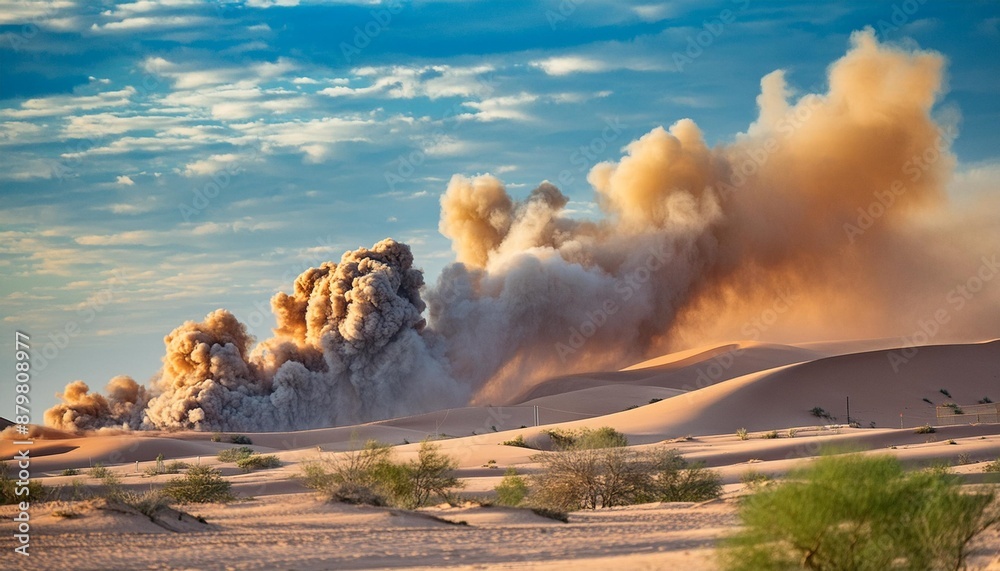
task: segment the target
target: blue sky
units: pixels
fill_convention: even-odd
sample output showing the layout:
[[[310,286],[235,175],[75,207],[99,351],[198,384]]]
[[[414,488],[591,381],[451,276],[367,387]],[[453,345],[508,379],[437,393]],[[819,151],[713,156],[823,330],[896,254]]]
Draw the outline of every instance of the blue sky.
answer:
[[[553,180],[571,199],[569,210],[581,216],[596,211],[585,175],[594,163],[619,158],[621,147],[650,130],[688,116],[698,122],[711,144],[729,142],[754,119],[760,77],[780,67],[800,93],[822,91],[825,67],[845,52],[851,32],[871,25],[881,39],[938,51],[948,58],[948,90],[938,107],[941,113],[960,113],[958,181],[1000,174],[1000,11],[996,2],[815,2],[430,1],[417,2],[256,0],[209,3],[186,0],[143,0],[127,3],[56,0],[49,2],[0,2],[0,270],[0,298],[5,336],[24,330],[34,340],[36,419],[65,383],[79,378],[100,389],[112,375],[127,374],[145,382],[158,369],[163,336],[185,320],[197,320],[218,307],[230,308],[261,339],[273,324],[267,300],[303,270],[389,236],[410,244],[430,283],[454,255],[437,229],[440,195],[452,174],[494,173],[516,194],[525,194],[542,180]],[[10,368],[12,349],[0,353],[0,365]]]

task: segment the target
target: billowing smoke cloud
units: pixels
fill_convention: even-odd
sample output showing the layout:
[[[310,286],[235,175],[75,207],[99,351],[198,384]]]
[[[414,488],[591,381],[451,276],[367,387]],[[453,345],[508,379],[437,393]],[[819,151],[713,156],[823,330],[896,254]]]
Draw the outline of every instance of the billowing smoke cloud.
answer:
[[[68,386],[61,404],[46,412],[46,422],[52,426],[78,430],[113,426],[137,428],[250,431],[302,429],[338,425],[455,405],[467,400],[468,390],[452,379],[438,336],[426,330],[422,313],[425,307],[419,293],[423,283],[422,273],[414,268],[409,246],[387,239],[370,248],[345,253],[340,262],[309,269],[296,280],[293,295],[278,293],[271,301],[278,323],[274,337],[256,346],[244,326],[227,310],[212,311],[202,322],[187,321],[164,338],[167,351],[160,374],[151,387],[154,395],[146,404],[145,392],[130,379],[118,376],[109,387],[109,397],[88,393],[88,386],[78,381]]]
[[[940,224],[946,184],[956,162],[948,148],[957,131],[954,116],[932,114],[942,88],[943,57],[880,44],[868,30],[854,34],[850,51],[830,67],[828,92],[794,97],[780,70],[762,79],[758,119],[729,144],[709,148],[696,122],[686,119],[652,131],[626,146],[621,161],[598,164],[588,173],[602,214],[597,220],[575,220],[564,211],[568,198],[547,181],[518,201],[495,176],[453,177],[443,195],[440,231],[452,241],[458,262],[445,268],[434,288],[425,288],[407,247],[390,239],[304,273],[296,280],[293,293],[274,296],[275,337],[256,346],[235,317],[220,309],[200,323],[187,322],[167,336],[163,369],[147,396],[139,388],[117,391],[106,399],[75,382],[45,419],[66,429],[111,426],[216,430],[275,430],[330,426],[434,409],[468,401],[501,404],[544,375],[623,365],[667,348],[713,339],[779,337],[794,329],[812,338],[908,334],[928,308],[939,307],[956,277],[976,270],[958,263],[955,255],[989,236],[968,236]],[[779,312],[782,320],[755,320]]]

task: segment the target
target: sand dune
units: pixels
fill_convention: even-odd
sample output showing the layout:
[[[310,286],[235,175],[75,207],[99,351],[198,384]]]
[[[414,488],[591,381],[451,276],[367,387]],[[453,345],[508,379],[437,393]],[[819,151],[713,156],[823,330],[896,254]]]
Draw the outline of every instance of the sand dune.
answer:
[[[503,406],[464,407],[358,425],[296,432],[248,434],[256,451],[277,454],[283,467],[247,473],[216,458],[217,451],[233,446],[202,432],[126,433],[108,431],[82,436],[33,427],[32,474],[50,486],[68,485],[76,479],[92,488],[100,483],[92,477],[59,475],[64,468],[85,468],[99,462],[112,467],[126,489],[142,492],[175,476],[142,474],[159,456],[218,467],[240,497],[256,499],[225,506],[199,506],[194,514],[209,517],[209,531],[178,534],[134,515],[87,507],[83,518],[66,520],[47,512],[36,517],[39,540],[51,558],[32,562],[46,569],[144,568],[168,560],[180,567],[220,568],[251,545],[269,542],[257,563],[260,569],[293,564],[298,569],[397,567],[430,568],[445,563],[460,568],[523,569],[526,561],[548,560],[551,565],[531,568],[713,568],[713,544],[735,526],[734,504],[727,500],[710,507],[648,506],[573,514],[570,527],[521,510],[450,507],[429,508],[416,513],[323,504],[308,493],[298,478],[302,462],[374,439],[392,444],[398,460],[415,459],[420,440],[430,437],[456,462],[468,496],[490,496],[508,466],[528,475],[536,471],[538,450],[502,444],[519,435],[540,449],[550,445],[546,430],[610,426],[626,434],[634,447],[664,445],[676,448],[689,460],[702,462],[722,476],[727,498],[745,493],[741,479],[749,470],[779,476],[831,446],[894,454],[914,468],[947,461],[970,483],[988,481],[981,467],[1000,456],[1000,423],[940,426],[934,434],[917,434],[912,427],[936,423],[935,405],[949,401],[965,407],[987,397],[1000,401],[1000,341],[923,347],[904,351],[883,348],[886,341],[832,342],[802,347],[748,343],[717,345],[645,361],[623,370],[551,378]],[[1000,564],[1000,534],[993,534],[973,554],[974,569]],[[14,454],[10,429],[0,438],[0,455]],[[819,418],[809,411],[820,406],[835,419]],[[857,428],[847,427],[847,396]],[[198,560],[178,560],[176,553],[198,553]],[[745,441],[734,434],[739,427],[751,431]],[[534,406],[539,407],[541,426],[534,426]],[[93,559],[110,552],[110,559]]]

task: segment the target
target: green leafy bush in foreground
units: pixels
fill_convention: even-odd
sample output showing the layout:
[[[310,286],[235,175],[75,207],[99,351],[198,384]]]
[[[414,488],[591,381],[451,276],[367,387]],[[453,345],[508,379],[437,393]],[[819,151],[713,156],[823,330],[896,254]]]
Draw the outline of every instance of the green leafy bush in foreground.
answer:
[[[926,471],[906,473],[896,458],[889,456],[871,456],[852,455],[822,457],[808,467],[792,473],[786,483],[767,488],[747,498],[740,513],[745,528],[724,544],[721,555],[724,568],[729,570],[808,569],[820,570],[959,569],[963,567],[969,541],[1000,519],[991,493],[963,493],[954,478],[940,472]]]

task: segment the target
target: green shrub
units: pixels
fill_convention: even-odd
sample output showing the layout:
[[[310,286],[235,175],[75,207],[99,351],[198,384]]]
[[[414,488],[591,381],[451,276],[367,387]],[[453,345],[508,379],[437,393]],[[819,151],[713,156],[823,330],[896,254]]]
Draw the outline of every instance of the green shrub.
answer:
[[[222,434],[217,432],[211,436],[211,441],[214,442],[221,442],[222,440]]]
[[[253,454],[253,455],[242,457],[236,461],[236,465],[244,471],[249,472],[256,469],[267,469],[280,467],[281,463],[277,456],[273,455],[265,455]]]
[[[80,470],[75,468],[69,468],[62,470],[60,473],[61,476],[71,476],[78,475],[80,474]]]
[[[772,478],[766,474],[753,470],[749,470],[740,476],[740,481],[752,491],[756,491],[768,485],[772,482]]]
[[[742,441],[748,440],[750,436],[749,431],[745,428],[739,428],[736,432],[737,437]]]
[[[191,465],[185,462],[181,461],[173,461],[165,465],[164,469],[164,473],[171,474],[176,474],[191,467]]]
[[[653,501],[699,501],[719,496],[721,485],[718,476],[699,465],[689,465],[676,450],[661,448],[640,452],[622,447],[597,449],[576,449],[536,456],[531,459],[542,464],[542,470],[531,478],[536,491],[530,498],[534,505],[562,511],[611,507]]]
[[[897,569],[957,569],[963,566],[969,542],[988,526],[1000,520],[1000,514],[988,510],[994,494],[963,493],[955,480],[948,476],[925,471],[906,473],[897,459],[890,456],[872,457],[852,454],[844,456],[825,456],[803,469],[794,471],[786,483],[770,487],[747,498],[741,507],[742,530],[725,542],[721,555],[724,568],[731,570],[783,569],[868,570]]]
[[[18,480],[15,469],[8,466],[6,462],[0,462],[0,505],[17,504],[21,502],[43,502],[49,496],[50,490],[36,480],[29,480],[27,486],[19,486],[17,483]],[[28,492],[24,492],[25,488]]]
[[[761,438],[766,439],[777,439],[779,436],[777,431],[776,430],[772,430],[772,431],[761,434]]]
[[[650,490],[645,494],[641,494],[639,499],[666,502],[697,502],[715,498],[721,494],[722,486],[720,477],[700,464],[689,464],[676,449],[657,448],[647,454],[651,472],[651,479],[648,484]]]
[[[242,459],[255,454],[255,451],[251,448],[247,446],[240,446],[219,451],[217,457],[220,462],[237,462]]]
[[[231,492],[231,483],[224,479],[219,471],[207,466],[195,466],[188,470],[187,475],[169,480],[163,488],[163,494],[171,499],[180,503],[205,503],[233,501],[235,498]]]
[[[512,439],[503,442],[500,444],[507,446],[512,446],[532,449],[536,448],[527,443],[522,435],[519,435]]]
[[[916,434],[926,434],[935,433],[936,429],[928,424],[918,427],[915,431]]]
[[[93,478],[102,479],[106,477],[109,473],[109,470],[100,463],[96,463],[89,471],[89,476]]]
[[[528,486],[526,480],[517,473],[516,469],[510,467],[505,472],[503,479],[495,488],[497,495],[497,503],[506,506],[516,506],[520,504],[528,493]]]
[[[244,435],[230,435],[230,442],[234,444],[245,445],[252,445],[252,442],[250,438]]]
[[[306,463],[303,467],[303,475],[306,485],[325,494],[330,500],[410,508],[426,505],[432,497],[448,498],[450,488],[461,487],[461,483],[450,474],[458,467],[454,460],[440,453],[437,445],[425,440],[421,445],[417,459],[406,463],[392,462],[392,450],[390,446],[376,441],[368,441],[361,449],[335,456]]]
[[[628,441],[625,435],[608,426],[595,429],[585,428],[577,430],[550,429],[544,432],[550,437],[555,449],[559,450],[582,449],[596,449],[628,446]]]

